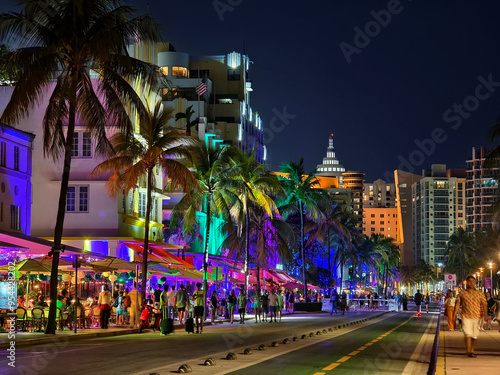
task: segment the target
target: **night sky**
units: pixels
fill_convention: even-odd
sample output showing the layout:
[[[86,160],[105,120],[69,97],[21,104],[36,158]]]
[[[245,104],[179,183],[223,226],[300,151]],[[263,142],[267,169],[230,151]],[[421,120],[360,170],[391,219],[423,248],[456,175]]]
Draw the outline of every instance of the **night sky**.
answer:
[[[383,1],[209,0],[153,1],[149,1],[149,13],[163,26],[166,39],[180,51],[195,55],[216,55],[244,49],[253,62],[250,78],[253,82],[252,108],[260,113],[267,128],[274,117],[275,131],[267,131],[266,137],[272,169],[277,169],[283,161],[297,161],[303,156],[308,170],[315,168],[325,155],[329,134],[334,131],[337,156],[346,169],[365,172],[366,181],[372,181],[399,167],[419,174],[433,163],[444,163],[453,168],[464,167],[473,146],[485,145],[491,147],[487,133],[500,114],[500,24],[498,20],[500,5],[497,1]],[[141,13],[148,12],[146,1],[130,1]],[[0,11],[10,10],[14,2],[3,0]]]

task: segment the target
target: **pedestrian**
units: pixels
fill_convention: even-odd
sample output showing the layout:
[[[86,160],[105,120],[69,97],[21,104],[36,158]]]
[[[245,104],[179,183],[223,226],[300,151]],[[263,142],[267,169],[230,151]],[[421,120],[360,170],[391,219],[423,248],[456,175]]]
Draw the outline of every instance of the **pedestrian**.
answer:
[[[175,286],[173,286],[172,285],[171,290],[170,289],[167,293],[168,310],[168,314],[167,314],[169,318],[174,319],[175,312],[176,306],[176,297]]]
[[[280,289],[277,293],[278,300],[277,303],[277,316],[279,317],[279,321],[281,322],[282,312],[284,308],[284,297],[281,290]]]
[[[108,325],[111,311],[112,299],[112,294],[109,290],[108,284],[103,284],[103,291],[99,295],[98,303],[100,310],[100,319],[101,329],[108,329]]]
[[[262,320],[265,322],[267,322],[268,312],[269,314],[269,294],[267,290],[265,290],[263,295],[262,296],[261,301],[262,299]]]
[[[491,293],[490,292],[486,292],[487,308],[487,330],[491,330],[492,321],[496,314],[496,310],[497,306],[496,305],[496,301],[491,297]]]
[[[370,292],[369,295],[369,307],[370,311],[373,311],[374,309],[374,296],[372,292]]]
[[[129,291],[126,287],[123,291],[123,308],[122,312],[123,324],[129,324],[129,309],[131,305],[131,301],[129,295]]]
[[[244,324],[245,315],[246,309],[247,299],[244,291],[243,288],[240,288],[240,292],[237,298],[238,310],[240,317],[240,324]]]
[[[416,294],[414,296],[414,300],[416,307],[417,311],[416,315],[419,316],[421,315],[421,309],[422,295],[420,292],[420,290],[417,290]]]
[[[290,291],[287,302],[288,303],[288,307],[287,311],[290,312],[294,312],[294,308],[295,296],[293,290],[290,290]]]
[[[444,304],[445,308],[445,313],[447,317],[448,323],[448,327],[449,331],[454,331],[455,327],[455,320],[453,316],[455,307],[456,299],[452,290],[448,290],[447,298],[446,299]]]
[[[277,322],[276,316],[277,308],[277,303],[278,299],[276,293],[277,292],[273,289],[272,288],[271,293],[269,296],[269,300],[270,318],[270,324],[273,320],[273,316],[274,318],[274,322]]]
[[[119,293],[120,289],[118,284],[117,283],[114,287],[113,296],[113,300],[117,299],[119,297]]]
[[[119,290],[119,294],[116,300],[117,301],[116,312],[117,317],[116,320],[117,325],[123,325],[124,323],[124,316],[123,318],[124,310],[126,313],[126,309],[124,305],[124,298],[123,296],[124,292]]]
[[[217,317],[218,306],[219,304],[218,299],[217,292],[215,289],[212,293],[210,300],[211,312],[211,323],[214,324]]]
[[[136,283],[134,283],[134,289],[128,293],[128,302],[131,305],[128,307],[130,328],[135,328],[139,325],[140,321],[140,317],[142,310],[144,304],[142,300],[142,297],[138,291]]]
[[[466,280],[466,290],[461,290],[457,298],[454,311],[454,318],[456,317],[459,308],[461,309],[462,319],[462,327],[465,337],[467,356],[473,358],[478,356],[473,352],[478,338],[480,320],[487,312],[487,302],[483,293],[475,289],[476,277],[469,275]]]
[[[335,289],[334,288],[331,294],[330,302],[332,307],[331,306],[331,311],[330,315],[332,315],[334,311],[336,315],[337,313],[337,308],[339,296],[337,290]]]
[[[192,299],[194,303],[194,313],[196,328],[196,333],[200,335],[203,331],[204,312],[205,308],[204,304],[205,300],[205,291],[202,290],[202,283],[198,282],[196,285],[197,290],[193,294]],[[213,324],[213,317],[212,322]]]
[[[159,307],[161,311],[161,314],[162,318],[168,317],[169,310],[168,307],[168,301],[169,285],[165,284],[163,287],[163,290],[158,297]],[[155,293],[155,297],[156,299],[156,295]]]
[[[255,323],[259,322],[257,321],[261,322],[261,298],[260,293],[257,293],[252,297],[253,301],[253,305],[255,313]]]
[[[164,287],[162,291],[162,289],[160,284],[158,284],[158,286],[156,290],[154,290],[154,302],[159,305],[160,307],[161,303],[160,297],[164,290]]]
[[[403,311],[408,311],[408,298],[406,294],[404,292],[402,298]]]
[[[178,312],[179,319],[179,323],[181,324],[185,324],[186,314],[186,309],[188,301],[187,293],[183,284],[181,284],[176,292],[175,296],[176,304],[176,308]]]
[[[425,297],[425,301],[426,313],[430,312],[429,311],[429,309],[430,297],[428,292]]]
[[[345,312],[347,308],[347,295],[345,291],[342,291],[341,298],[340,297],[341,303],[342,315],[345,315]]]
[[[400,293],[401,292],[397,292],[396,297],[395,295],[396,303],[398,308],[398,312],[401,311],[402,299],[402,297]]]
[[[237,303],[237,299],[235,295],[234,289],[232,289],[229,294],[228,298],[228,302],[227,307],[228,305],[228,310],[230,322],[230,324],[233,324],[234,311]]]

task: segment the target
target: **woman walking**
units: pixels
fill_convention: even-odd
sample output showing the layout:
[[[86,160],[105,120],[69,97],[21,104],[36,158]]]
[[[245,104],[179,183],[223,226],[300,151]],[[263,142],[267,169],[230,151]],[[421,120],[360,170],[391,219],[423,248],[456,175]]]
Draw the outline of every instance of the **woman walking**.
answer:
[[[210,300],[211,314],[211,323],[214,324],[217,317],[218,305],[218,299],[217,292],[214,290],[212,293]]]
[[[228,304],[227,302],[228,311],[230,322],[230,324],[233,324],[233,320],[235,307],[237,302],[237,299],[235,295],[234,289],[232,289],[228,297]]]
[[[456,299],[452,290],[449,290],[448,293],[447,298],[444,305],[445,305],[445,310],[448,322],[448,325],[449,331],[454,331],[455,327],[455,321],[453,318],[453,314],[455,306]]]

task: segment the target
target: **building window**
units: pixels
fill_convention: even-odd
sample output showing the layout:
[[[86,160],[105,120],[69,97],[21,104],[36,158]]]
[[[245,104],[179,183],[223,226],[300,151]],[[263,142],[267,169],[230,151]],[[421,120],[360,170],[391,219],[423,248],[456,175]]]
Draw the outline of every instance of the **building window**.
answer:
[[[73,140],[72,157],[92,157],[91,138],[91,132],[77,131],[74,134]]]
[[[20,151],[19,147],[15,146],[14,149],[14,170],[19,171],[19,167]]]
[[[22,228],[21,227],[20,206],[11,205],[11,224],[10,229],[16,230],[20,230]]]
[[[380,214],[380,218],[384,218],[384,214]]]
[[[384,225],[386,223],[384,221],[380,221],[380,225]]]
[[[66,208],[66,212],[88,212],[89,202],[89,187],[86,185],[75,185],[71,186],[68,186]]]
[[[371,225],[375,225],[375,221],[371,221]]]
[[[146,193],[139,193],[139,217],[145,217],[146,213]]]
[[[240,69],[228,69],[227,73],[227,77],[228,81],[239,81],[241,78],[241,74]]]
[[[371,217],[374,218],[375,216],[375,214],[371,214]]]
[[[168,66],[164,66],[166,67],[161,67],[159,68],[159,72],[161,76],[168,76]]]
[[[178,67],[174,66],[173,68],[172,66],[172,76],[188,77],[188,72],[187,68],[182,67]]]
[[[0,165],[4,167],[6,166],[6,142],[1,142],[0,155]]]

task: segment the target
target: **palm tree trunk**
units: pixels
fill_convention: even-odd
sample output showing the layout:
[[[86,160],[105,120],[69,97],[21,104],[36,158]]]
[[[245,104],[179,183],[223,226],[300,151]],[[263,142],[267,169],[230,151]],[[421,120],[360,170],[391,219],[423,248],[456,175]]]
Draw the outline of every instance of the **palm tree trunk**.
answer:
[[[247,207],[245,215],[245,268],[245,291],[248,296],[249,276],[249,268],[250,254],[249,247],[250,249],[249,238],[249,216],[248,207]]]
[[[330,238],[330,234],[329,236],[330,231],[329,226],[327,231],[328,241],[328,270],[331,274],[332,271],[331,264],[331,249]]]
[[[153,173],[152,169],[148,170],[147,181],[146,203],[145,226],[143,253],[142,272],[141,282],[142,284],[141,293],[143,301],[146,299],[147,283],[147,269],[149,246],[149,231],[151,208],[151,199],[153,184]]]
[[[257,294],[261,293],[260,292],[260,267],[258,259],[256,263],[257,279]]]
[[[205,238],[204,261],[203,267],[204,273],[203,278],[204,302],[204,306],[206,306],[207,291],[208,285],[207,277],[208,273],[208,259],[209,251],[208,253],[209,247],[210,232],[211,216],[211,206],[212,192],[209,192],[207,196],[207,210]]]
[[[301,235],[300,244],[301,248],[302,266],[302,273],[304,286],[303,291],[304,289],[304,302],[307,302],[307,290],[306,269],[305,261],[304,242],[304,222],[302,202],[303,201],[299,200],[299,205],[301,224],[301,229],[300,227]]]
[[[73,79],[71,94],[69,101],[69,107],[68,126],[66,138],[66,144],[64,158],[64,163],[59,195],[58,208],[54,233],[54,245],[49,254],[53,254],[51,274],[50,285],[50,302],[49,312],[45,334],[56,334],[56,319],[57,313],[56,309],[58,278],[58,270],[62,239],[63,232],[67,198],[67,193],[69,182],[71,163],[71,157],[73,146],[73,140],[76,117],[76,86]]]

